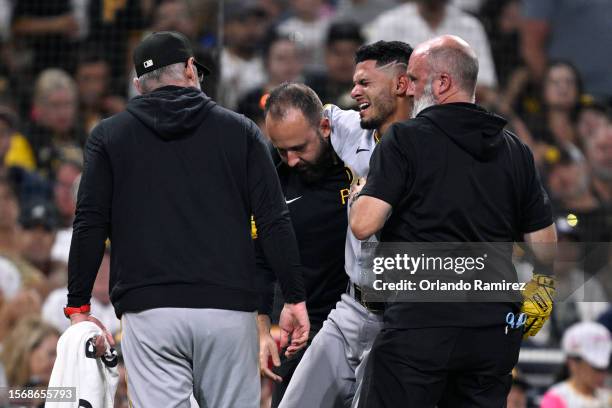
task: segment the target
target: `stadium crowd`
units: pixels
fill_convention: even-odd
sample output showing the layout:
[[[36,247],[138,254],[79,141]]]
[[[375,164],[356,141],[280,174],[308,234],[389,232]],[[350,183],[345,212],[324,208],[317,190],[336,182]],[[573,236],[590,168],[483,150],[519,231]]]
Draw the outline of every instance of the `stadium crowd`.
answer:
[[[266,94],[285,81],[304,82],[314,89],[323,101],[348,109],[357,108],[351,97],[355,51],[363,44],[381,40],[401,40],[413,45],[442,34],[458,34],[474,47],[480,63],[477,92],[478,103],[508,119],[511,129],[534,151],[534,157],[553,204],[563,258],[556,268],[560,297],[550,321],[538,335],[522,345],[530,359],[521,359],[509,401],[509,407],[552,406],[557,398],[568,400],[612,386],[612,374],[589,365],[591,342],[602,326],[579,324],[598,321],[612,331],[612,246],[612,53],[612,1],[499,0],[225,0],[222,11],[215,0],[0,0],[0,387],[45,387],[50,377],[58,338],[69,324],[62,311],[67,295],[67,266],[78,183],[83,164],[83,150],[88,134],[99,121],[123,110],[127,100],[135,95],[131,51],[148,32],[178,30],[191,39],[198,59],[214,71],[203,83],[205,93],[222,105],[247,116],[262,128]],[[109,242],[93,292],[92,311],[114,334],[120,347],[120,326],[109,299],[108,288],[111,246]],[[566,355],[552,364],[536,351],[562,350]],[[116,407],[128,406],[125,381],[117,391]],[[516,266],[519,274],[530,274],[529,263],[518,254]],[[569,378],[574,388],[556,386],[542,398],[549,386]],[[263,382],[262,407],[269,396],[271,383]],[[565,374],[555,379],[554,375],[563,365]]]

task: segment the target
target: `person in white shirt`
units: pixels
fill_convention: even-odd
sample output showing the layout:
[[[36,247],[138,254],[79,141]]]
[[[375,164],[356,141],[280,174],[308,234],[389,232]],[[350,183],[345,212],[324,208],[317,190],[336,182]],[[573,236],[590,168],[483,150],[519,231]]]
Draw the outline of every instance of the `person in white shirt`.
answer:
[[[562,346],[567,358],[567,367],[569,371],[569,379],[557,384],[550,388],[541,401],[540,408],[607,408],[612,406],[612,392],[603,388],[612,349],[612,340],[609,332],[603,325],[593,322],[582,322],[571,326],[563,336]]]
[[[302,45],[307,71],[313,71],[325,69],[324,62],[325,39],[330,23],[330,17],[323,13],[323,0],[291,0],[291,9],[294,15],[278,25],[278,31],[282,34],[291,36],[298,43]]]
[[[251,0],[237,0],[235,1],[226,1],[224,8],[225,17],[224,28],[224,46],[221,52],[220,59],[221,78],[217,94],[219,103],[229,109],[236,109],[239,99],[249,91],[263,84],[267,80],[262,59],[258,52],[259,43],[263,40],[266,31],[265,12],[261,7]]]
[[[477,92],[481,93],[487,88],[494,88],[498,85],[489,42],[482,24],[474,17],[458,8],[447,0],[418,0],[400,5],[383,13],[366,28],[366,35],[369,43],[381,40],[398,40],[413,44],[419,44],[437,36],[448,34],[456,35],[464,39],[474,50],[477,56],[479,64],[479,69],[477,81]]]

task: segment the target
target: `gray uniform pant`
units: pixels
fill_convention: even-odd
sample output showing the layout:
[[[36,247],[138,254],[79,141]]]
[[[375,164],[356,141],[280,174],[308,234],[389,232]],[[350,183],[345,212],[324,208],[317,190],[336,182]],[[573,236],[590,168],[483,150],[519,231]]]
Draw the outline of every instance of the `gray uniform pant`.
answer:
[[[121,343],[126,369],[130,406],[138,408],[179,408],[190,407],[189,397],[192,393],[201,408],[260,408],[260,381],[258,355],[259,346],[255,313],[215,309],[158,308],[135,313],[125,313],[122,317],[123,334]]]
[[[347,294],[343,294],[335,309],[331,311],[321,330],[314,338],[295,371],[278,408],[339,408],[350,407],[363,377],[367,357],[376,336],[382,327],[382,314],[371,313]]]

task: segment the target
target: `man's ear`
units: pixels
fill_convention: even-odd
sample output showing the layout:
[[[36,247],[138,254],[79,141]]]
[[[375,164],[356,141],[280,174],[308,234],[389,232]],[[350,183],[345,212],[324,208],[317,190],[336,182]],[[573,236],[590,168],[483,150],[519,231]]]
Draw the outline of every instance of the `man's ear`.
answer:
[[[185,67],[185,74],[187,77],[189,81],[197,81],[197,73],[196,68],[193,63],[194,59],[192,58],[191,57]]]
[[[406,96],[407,91],[410,84],[410,82],[406,73],[402,73],[397,77],[394,91],[396,96],[400,96],[402,97]]]
[[[319,125],[322,136],[327,139],[330,137],[331,133],[331,126],[329,118],[325,117],[323,117],[320,122],[320,125]]]
[[[142,88],[138,79],[139,78],[135,78],[137,77],[133,78],[133,84],[138,93],[138,94],[142,95],[143,93]]]
[[[453,85],[451,76],[447,73],[442,73],[434,80],[433,91],[435,97],[441,96],[450,91]]]

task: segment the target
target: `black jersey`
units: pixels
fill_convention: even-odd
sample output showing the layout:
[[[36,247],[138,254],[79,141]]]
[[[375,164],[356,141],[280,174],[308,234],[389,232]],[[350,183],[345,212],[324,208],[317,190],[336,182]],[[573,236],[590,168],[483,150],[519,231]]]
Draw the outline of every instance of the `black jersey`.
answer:
[[[531,150],[514,135],[504,129],[506,122],[503,118],[489,113],[476,105],[465,103],[452,103],[428,107],[412,120],[395,124],[390,128],[373,154],[367,182],[361,194],[376,197],[390,204],[394,209],[381,232],[381,242],[507,242],[522,241],[523,234],[539,230],[552,225],[552,209],[537,172]],[[508,312],[517,310],[517,304],[499,303],[473,303],[465,304],[404,302],[389,305],[385,314],[386,326],[398,328],[456,326],[473,327],[504,324],[504,318]],[[512,267],[509,256],[507,263]]]
[[[347,216],[346,207],[352,174],[337,157],[337,162],[316,182],[308,184],[301,179],[298,172],[281,162],[277,166],[277,170],[297,240],[303,269],[303,278],[307,296],[307,307],[311,324],[314,330],[318,330],[335,304],[347,287],[348,277],[344,270],[344,251],[347,227]],[[258,256],[258,273],[264,277],[264,298],[259,313],[271,314],[274,292],[274,275],[269,271],[264,257]],[[275,305],[282,304],[281,293],[277,289]],[[257,249],[258,254],[262,253]]]

